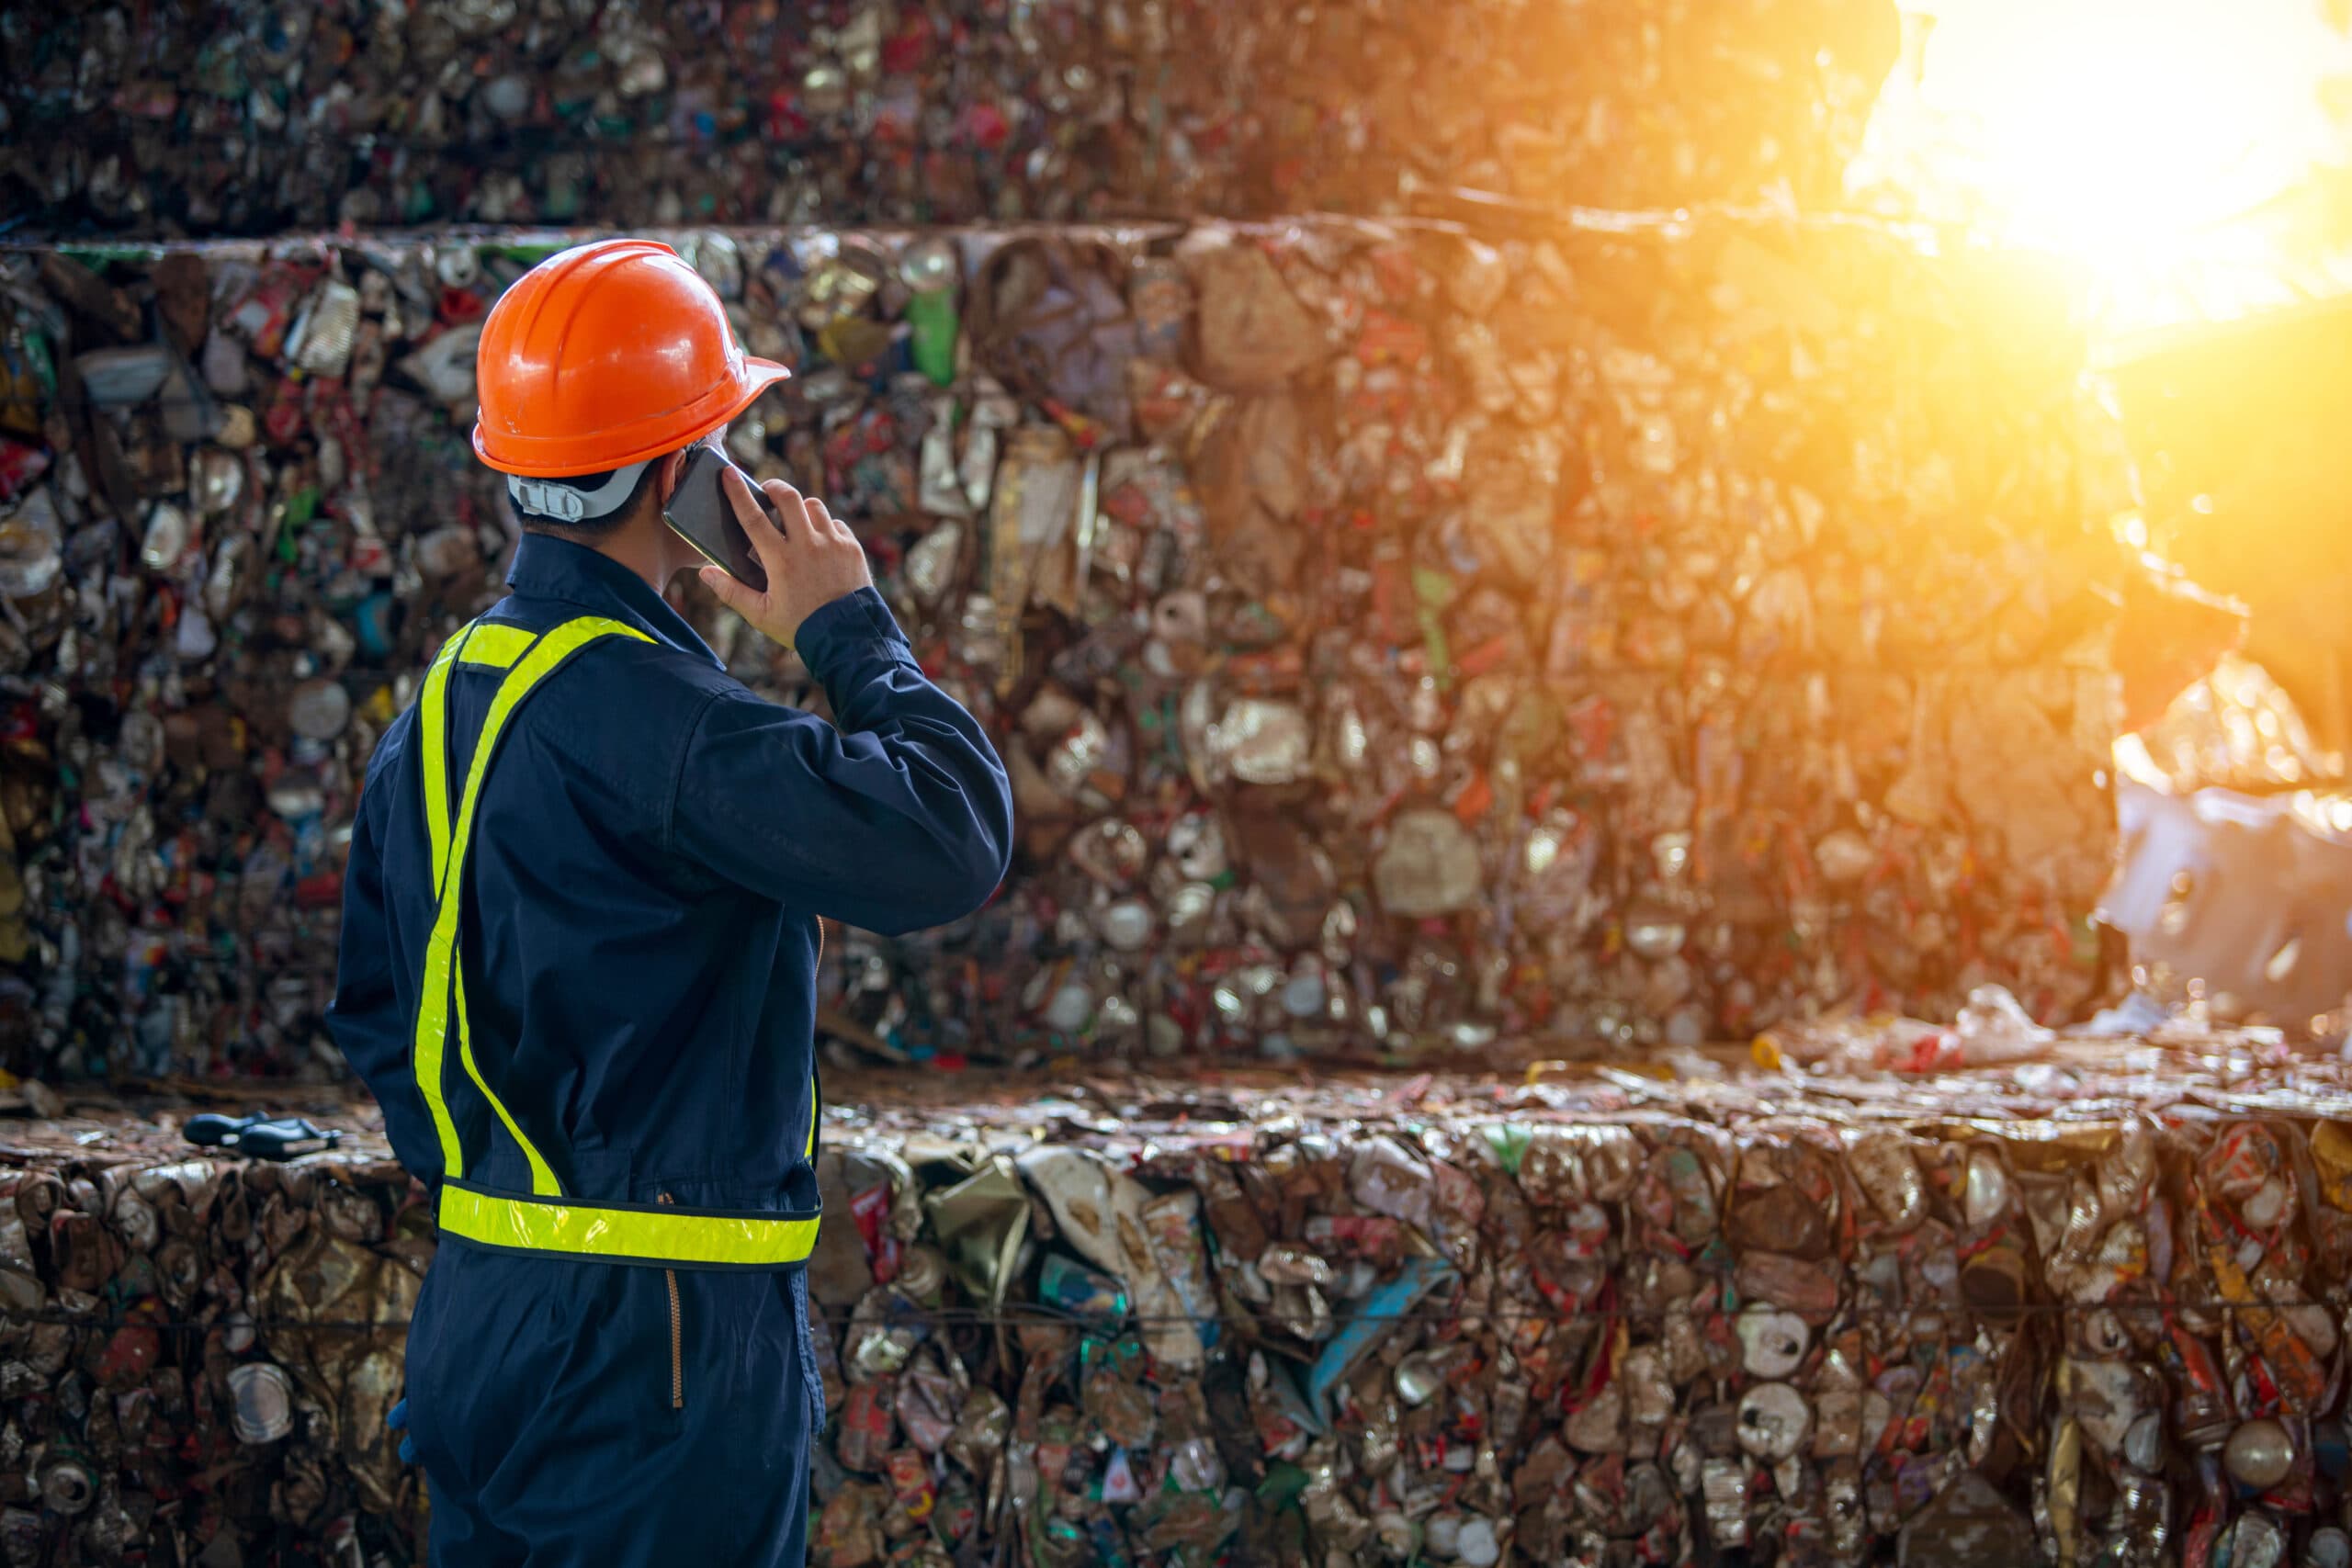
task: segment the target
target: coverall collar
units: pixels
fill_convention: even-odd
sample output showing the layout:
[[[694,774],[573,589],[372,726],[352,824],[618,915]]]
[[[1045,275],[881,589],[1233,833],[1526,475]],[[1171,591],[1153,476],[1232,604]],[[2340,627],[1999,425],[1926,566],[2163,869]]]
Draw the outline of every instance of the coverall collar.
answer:
[[[636,572],[587,546],[528,531],[522,536],[505,581],[520,596],[556,599],[632,624],[681,650],[700,655],[718,668],[725,665],[684,618]]]

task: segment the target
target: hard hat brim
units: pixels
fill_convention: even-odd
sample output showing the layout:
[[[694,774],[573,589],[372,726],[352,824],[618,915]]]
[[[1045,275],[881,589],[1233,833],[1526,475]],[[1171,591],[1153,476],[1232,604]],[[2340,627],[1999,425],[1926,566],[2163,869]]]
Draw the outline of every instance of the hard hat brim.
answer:
[[[583,439],[560,437],[530,439],[509,436],[491,443],[478,416],[470,438],[476,456],[493,470],[527,478],[558,478],[606,471],[656,457],[692,444],[732,420],[767,389],[791,378],[792,371],[779,363],[746,355],[743,360],[743,374],[732,389],[713,389],[717,396],[700,399],[687,411],[647,422],[634,441],[614,445],[614,432],[601,432]]]

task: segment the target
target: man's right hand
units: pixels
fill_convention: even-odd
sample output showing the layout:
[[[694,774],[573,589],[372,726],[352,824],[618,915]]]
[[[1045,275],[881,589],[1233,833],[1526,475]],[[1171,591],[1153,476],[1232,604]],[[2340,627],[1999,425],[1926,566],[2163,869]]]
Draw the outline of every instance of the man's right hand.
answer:
[[[715,566],[703,566],[699,577],[716,596],[771,639],[789,647],[805,619],[822,606],[873,583],[864,549],[845,525],[831,516],[820,499],[807,497],[782,480],[768,480],[760,488],[785,524],[781,531],[756,500],[739,471],[725,472],[721,485],[767,575],[766,592],[756,592]]]
[[[413,1438],[408,1429],[407,1401],[404,1395],[387,1415],[387,1427],[389,1430],[401,1434],[398,1444],[398,1454],[403,1463],[413,1464],[417,1461]]]

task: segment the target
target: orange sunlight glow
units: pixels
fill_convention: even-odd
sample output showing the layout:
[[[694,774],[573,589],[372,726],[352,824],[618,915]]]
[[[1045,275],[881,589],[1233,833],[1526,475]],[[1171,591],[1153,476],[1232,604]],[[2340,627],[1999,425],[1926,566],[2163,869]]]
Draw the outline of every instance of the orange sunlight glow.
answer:
[[[2322,106],[2323,82],[2352,67],[2352,46],[2326,24],[2317,0],[1923,0],[1905,16],[1905,55],[1892,73],[1849,181],[1859,195],[1889,194],[1933,219],[1971,222],[1991,239],[2056,252],[2086,271],[2101,323],[2123,331],[2191,318],[2233,316],[2295,297],[2276,225],[2245,217],[2322,162],[2341,158],[2345,142]]]

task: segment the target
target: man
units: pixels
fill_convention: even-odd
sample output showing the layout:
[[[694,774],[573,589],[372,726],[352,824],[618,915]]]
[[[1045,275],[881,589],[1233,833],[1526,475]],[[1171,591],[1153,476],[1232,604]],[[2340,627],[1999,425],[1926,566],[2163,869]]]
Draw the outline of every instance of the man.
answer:
[[[797,1568],[805,1561],[808,1445],[823,1404],[808,1334],[805,1266],[817,1227],[813,987],[824,917],[889,933],[960,918],[989,897],[1006,868],[1012,824],[1006,774],[974,719],[924,678],[870,579],[861,547],[819,500],[769,480],[777,527],[732,473],[727,494],[767,570],[764,593],[706,567],[703,581],[763,634],[794,647],[830,695],[834,723],[762,701],[732,679],[662,593],[697,556],[661,518],[689,456],[787,372],[741,354],[716,294],[666,246],[624,239],[564,251],[530,271],[492,310],[480,344],[477,454],[504,474],[524,530],[502,603],[450,638],[371,758],[351,840],[334,1035],[381,1102],[394,1149],[435,1194],[442,1240],[410,1329],[404,1428],[431,1483],[432,1561],[447,1568],[671,1563]]]

